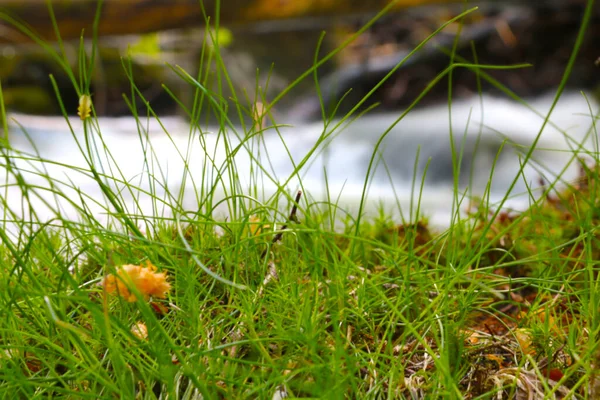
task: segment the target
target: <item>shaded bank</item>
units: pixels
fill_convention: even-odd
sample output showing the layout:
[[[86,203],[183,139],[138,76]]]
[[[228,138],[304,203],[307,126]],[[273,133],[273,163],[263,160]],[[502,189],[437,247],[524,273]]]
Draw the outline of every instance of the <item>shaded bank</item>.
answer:
[[[463,25],[454,24],[445,29],[428,47],[412,56],[364,105],[379,104],[379,111],[401,109],[411,102],[436,75],[450,64],[449,52],[453,45],[456,33],[460,33],[455,61],[503,66],[530,62],[533,67],[516,70],[485,70],[502,85],[522,97],[534,97],[557,85],[560,79],[582,15],[583,1],[543,1],[524,4],[511,2],[485,2],[478,4],[479,9],[462,20]],[[226,65],[236,97],[225,81],[216,79],[218,67],[202,65],[203,84],[210,89],[220,87],[220,95],[233,114],[236,107],[232,98],[237,97],[243,109],[251,110],[254,101],[269,102],[303,72],[312,67],[314,52],[322,29],[329,30],[322,47],[322,56],[337,47],[370,18],[373,14],[353,14],[347,17],[320,19],[309,17],[310,13],[294,20],[270,20],[266,13],[260,23],[235,25],[225,15],[220,24],[228,29],[220,38],[220,55]],[[186,106],[192,101],[192,90],[164,64],[182,65],[191,75],[196,76],[202,54],[208,54],[202,19],[194,29],[181,29],[143,37],[107,37],[99,42],[101,48],[90,88],[98,115],[129,115],[129,108],[122,95],[131,93],[128,67],[122,65],[121,57],[132,57],[132,74],[137,87],[154,110],[161,114],[173,114],[179,106],[161,85],[165,84]],[[465,8],[461,3],[439,7],[414,7],[384,17],[351,45],[318,70],[327,112],[347,93],[338,114],[353,106],[433,30]],[[18,46],[16,40],[0,49],[0,77],[9,109],[32,114],[57,115],[59,107],[48,76],[52,74],[56,79],[68,112],[74,114],[78,100],[72,83],[55,61],[26,46]],[[569,83],[570,88],[596,90],[598,69],[593,63],[599,56],[595,43],[600,42],[600,8],[597,8]],[[275,118],[292,115],[298,121],[319,119],[321,115],[312,79],[305,79],[275,106]],[[458,96],[468,97],[480,91],[494,93],[499,91],[476,71],[460,68],[453,72],[453,93]],[[444,102],[447,96],[447,86],[444,82],[433,89],[421,102],[422,106]],[[67,42],[65,59],[78,77],[77,42]],[[144,102],[137,101],[138,112],[145,113]],[[24,17],[25,21],[37,18],[32,14]],[[222,13],[235,12],[228,7]],[[110,20],[105,14],[99,21]],[[185,3],[173,2],[173,7]],[[117,3],[108,1],[107,7]]]
[[[523,4],[483,4],[480,9],[461,20],[462,25],[450,26],[432,40],[420,51],[408,58],[409,53],[448,16],[442,9],[428,13],[418,9],[381,18],[357,45],[344,49],[343,56],[349,61],[339,64],[338,70],[322,74],[319,88],[327,111],[343,100],[337,113],[345,113],[361,100],[397,66],[401,65],[362,106],[363,110],[377,104],[380,111],[399,109],[410,105],[437,76],[447,69],[451,62],[473,64],[471,68],[456,68],[452,73],[452,92],[455,97],[468,98],[480,92],[499,95],[510,91],[520,97],[530,98],[544,94],[560,82],[576,39],[585,5],[579,2],[535,3]],[[600,100],[600,70],[596,62],[600,54],[600,7],[596,7],[572,73],[567,83],[568,88],[589,90]],[[290,113],[299,120],[321,118],[319,99],[312,92],[293,104]],[[422,98],[421,105],[435,104],[447,100],[448,86],[445,79]],[[477,64],[488,66],[507,66],[530,63],[529,67],[500,69],[477,69]]]

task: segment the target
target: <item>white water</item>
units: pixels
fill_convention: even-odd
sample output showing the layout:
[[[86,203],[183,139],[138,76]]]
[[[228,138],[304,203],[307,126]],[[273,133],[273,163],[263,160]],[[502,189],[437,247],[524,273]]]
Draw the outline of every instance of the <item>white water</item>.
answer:
[[[454,193],[452,160],[450,148],[448,105],[411,112],[393,127],[379,148],[377,167],[371,176],[365,211],[373,212],[382,202],[388,211],[408,217],[410,204],[416,153],[421,150],[417,166],[417,196],[425,165],[429,163],[421,198],[421,210],[436,225],[447,225],[450,221]],[[520,160],[539,132],[551,103],[552,97],[539,98],[527,102],[537,113],[516,102],[486,96],[452,103],[452,124],[457,150],[464,144],[463,164],[460,174],[460,191],[481,195],[489,181],[494,158],[499,154],[491,185],[492,200],[501,200],[520,169]],[[325,200],[325,170],[332,202],[339,198],[341,207],[356,211],[362,194],[369,161],[376,142],[398,119],[401,113],[364,116],[332,132],[335,121],[326,128],[328,138],[300,171],[304,188],[314,200]],[[203,173],[214,180],[215,168],[204,169],[207,153],[219,167],[227,159],[222,136],[210,129],[201,135],[180,119],[163,119],[170,139],[156,121],[151,121],[143,127],[155,152],[150,164],[157,181],[167,182],[170,192],[175,193],[183,186],[183,208],[188,212],[197,210],[197,192],[191,184],[191,178],[200,186]],[[540,171],[551,181],[573,157],[572,147],[581,142],[587,152],[593,151],[596,134],[591,129],[592,119],[586,99],[578,92],[563,95],[540,139],[533,157],[537,161],[528,163],[512,194],[518,194],[539,186]],[[235,158],[239,180],[244,188],[251,184],[251,166],[256,177],[257,160],[281,184],[290,179],[286,189],[292,196],[299,186],[284,141],[296,164],[302,160],[324,132],[323,122],[280,128],[281,137],[272,130],[264,132],[259,146],[256,142],[238,153]],[[133,118],[100,118],[99,124],[104,142],[114,159],[112,173],[104,156],[100,157],[107,172],[146,190],[150,189],[143,148],[148,143],[139,139]],[[14,115],[14,119],[25,127],[42,158],[88,169],[64,119]],[[70,183],[61,187],[75,203],[87,205],[93,213],[102,214],[105,210],[82,197],[73,187],[105,204],[98,186],[92,179],[67,167],[45,163],[46,172],[54,179]],[[153,213],[151,196],[123,191],[130,212]],[[31,153],[32,148],[21,128],[12,122],[9,141],[15,149]],[[49,193],[41,191],[42,197],[61,207],[63,214],[76,219],[78,215],[62,200],[55,201]],[[21,199],[20,189],[10,186],[7,203],[15,210],[20,209]],[[277,190],[277,185],[264,177],[259,181],[266,198]],[[36,174],[23,173],[28,183],[48,187],[48,181]],[[13,161],[23,172],[42,165],[15,157]],[[34,198],[34,204],[42,220],[53,218],[53,213]],[[510,200],[508,205],[518,208],[526,207],[530,199],[526,194]],[[82,121],[71,119],[77,138],[83,143]],[[562,178],[568,180],[575,176],[578,167],[573,163]],[[180,153],[188,158],[189,175],[184,183],[182,178],[186,169]],[[223,197],[223,187],[230,188],[227,177],[217,190],[216,197]],[[141,211],[132,206],[132,196],[138,197]],[[171,215],[169,207],[160,207],[158,214]],[[155,193],[161,198],[166,192],[158,186]],[[598,105],[592,103],[593,115],[597,115]],[[233,144],[239,141],[230,133]],[[565,135],[575,140],[570,145]],[[498,153],[505,140],[509,143]],[[478,150],[473,151],[479,136]],[[460,207],[466,209],[468,199]]]

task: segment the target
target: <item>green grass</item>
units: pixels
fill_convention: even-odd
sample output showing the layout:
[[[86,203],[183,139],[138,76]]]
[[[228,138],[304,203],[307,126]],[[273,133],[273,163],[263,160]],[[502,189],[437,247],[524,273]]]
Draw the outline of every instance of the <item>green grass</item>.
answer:
[[[137,106],[146,103],[131,74],[131,93],[125,97],[138,124],[140,145],[146,156],[141,177],[123,176],[104,143],[101,124],[93,116],[83,122],[85,134],[82,138],[68,125],[88,163],[86,168],[66,167],[95,181],[104,198],[96,200],[45,168],[57,163],[12,149],[8,137],[1,149],[7,185],[3,186],[0,270],[0,391],[3,398],[183,398],[275,398],[276,393],[305,398],[508,398],[517,396],[589,398],[600,396],[600,314],[599,243],[598,168],[583,163],[579,179],[556,191],[557,176],[544,194],[531,193],[532,206],[523,213],[508,213],[483,198],[468,218],[455,217],[446,232],[433,232],[424,219],[417,222],[395,221],[384,212],[375,217],[361,213],[367,202],[367,178],[359,213],[345,212],[332,193],[330,202],[314,202],[307,187],[299,194],[287,192],[285,179],[276,181],[268,167],[252,159],[250,187],[236,183],[236,152],[260,153],[262,130],[245,123],[257,101],[272,105],[261,98],[223,98],[219,81],[231,84],[211,32],[218,32],[218,20],[208,36],[197,75],[172,67],[195,90],[192,104],[179,103],[191,122],[188,148],[178,149],[184,169],[182,180],[197,190],[197,204],[192,209],[183,207],[183,191],[167,191],[168,171],[159,168],[152,143],[143,130],[148,119],[159,119],[148,106],[141,116]],[[167,275],[172,288],[166,297],[131,302],[108,292],[102,283],[122,265],[149,263]],[[200,133],[209,115],[220,123],[218,134],[230,154],[223,163],[213,162],[208,148],[201,172],[186,167],[195,157],[191,143],[204,140]],[[81,45],[78,70],[71,70],[65,53],[39,41],[67,71],[79,93],[87,95],[96,51],[86,54]],[[40,221],[33,206],[51,195],[77,209],[77,218],[67,217],[54,201],[45,200],[54,218]],[[297,166],[298,173],[341,122],[330,119],[324,109],[324,130],[320,141]],[[485,68],[459,59],[431,84],[438,84],[455,68],[471,68],[486,80]],[[274,180],[280,190],[261,202],[263,182]],[[153,215],[141,215],[135,202],[151,198]],[[132,327],[142,322],[147,328],[147,338],[138,338]],[[330,55],[315,58],[314,67],[299,79],[309,77]],[[15,188],[21,195],[18,204],[7,194]],[[581,30],[583,35],[592,5],[591,0]],[[130,63],[124,58],[124,73],[131,73]],[[219,217],[216,210],[226,209],[228,218]],[[240,122],[230,121],[232,107]],[[135,294],[142,295],[134,286],[124,281]],[[574,44],[572,63],[580,45]],[[564,84],[573,65],[566,67]],[[458,164],[461,149],[454,149]]]

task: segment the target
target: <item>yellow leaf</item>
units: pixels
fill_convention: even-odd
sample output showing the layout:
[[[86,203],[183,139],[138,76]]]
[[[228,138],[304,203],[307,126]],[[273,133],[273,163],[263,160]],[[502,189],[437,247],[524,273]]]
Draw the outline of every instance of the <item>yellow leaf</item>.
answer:
[[[535,350],[533,346],[532,339],[532,334],[530,330],[522,328],[514,330],[514,334],[522,350],[525,354],[529,354],[531,355],[535,354]]]

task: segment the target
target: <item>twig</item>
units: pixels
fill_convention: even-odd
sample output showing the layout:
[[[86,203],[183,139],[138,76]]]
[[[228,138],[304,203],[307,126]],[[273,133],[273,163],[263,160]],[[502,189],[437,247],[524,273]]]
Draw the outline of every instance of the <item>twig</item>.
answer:
[[[297,194],[289,216],[287,221],[292,221],[298,223],[300,223],[296,215],[297,213],[298,204],[302,195],[302,191],[300,189]],[[271,242],[271,246],[278,242],[282,239],[284,233],[288,226],[287,222],[281,228],[273,238]],[[262,252],[260,258],[264,260],[269,250],[270,246]]]

